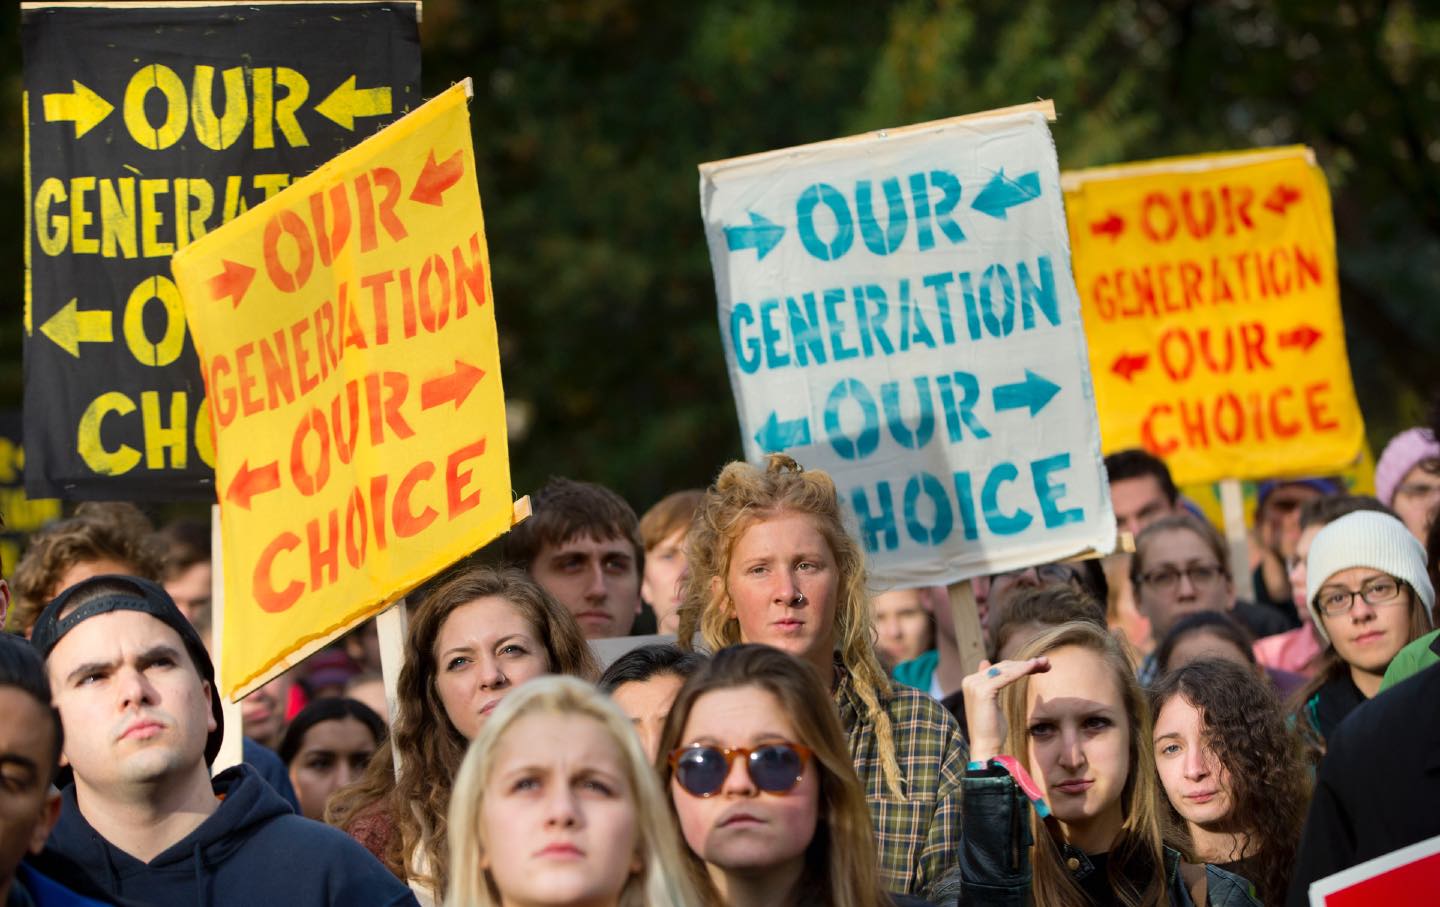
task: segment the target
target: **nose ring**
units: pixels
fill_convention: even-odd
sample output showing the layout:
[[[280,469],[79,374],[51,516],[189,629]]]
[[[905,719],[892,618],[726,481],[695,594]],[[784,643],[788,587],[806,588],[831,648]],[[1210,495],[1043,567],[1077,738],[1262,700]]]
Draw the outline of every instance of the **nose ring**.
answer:
[[[797,591],[792,599],[793,603],[797,605],[804,604],[807,599],[803,592]]]

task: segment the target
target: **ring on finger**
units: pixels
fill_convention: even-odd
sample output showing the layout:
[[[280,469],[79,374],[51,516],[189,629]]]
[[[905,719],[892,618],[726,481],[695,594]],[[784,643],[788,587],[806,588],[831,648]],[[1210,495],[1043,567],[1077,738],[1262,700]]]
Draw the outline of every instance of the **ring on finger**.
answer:
[[[998,667],[990,667],[986,673],[986,677],[993,678],[999,676],[1001,673],[1001,669]]]

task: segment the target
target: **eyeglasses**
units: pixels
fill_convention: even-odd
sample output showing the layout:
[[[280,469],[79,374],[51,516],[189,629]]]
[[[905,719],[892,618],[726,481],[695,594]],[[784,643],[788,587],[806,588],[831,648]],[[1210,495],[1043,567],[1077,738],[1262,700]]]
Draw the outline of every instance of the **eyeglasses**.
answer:
[[[1187,578],[1193,587],[1197,589],[1208,588],[1226,573],[1222,566],[1214,564],[1207,565],[1193,565],[1181,570],[1174,567],[1164,567],[1143,574],[1140,578],[1141,582],[1163,592],[1171,592],[1177,588],[1182,575]]]
[[[1403,483],[1398,487],[1394,495],[1396,499],[1402,498],[1421,501],[1431,498],[1440,497],[1440,484],[1436,484],[1418,481]]]
[[[1055,585],[1078,581],[1079,576],[1069,565],[1051,563],[995,574],[991,580],[992,584],[1004,582],[1017,582],[1023,579],[1033,570],[1034,575],[1042,585]]]
[[[1334,617],[1345,614],[1352,609],[1355,597],[1359,597],[1373,607],[1392,603],[1398,600],[1402,582],[1386,575],[1372,578],[1363,583],[1359,590],[1354,591],[1338,586],[1325,586],[1316,594],[1315,602],[1325,615]]]
[[[751,748],[742,747],[726,748],[699,744],[677,749],[670,754],[669,763],[679,784],[689,793],[705,799],[721,791],[735,758],[743,756],[751,782],[761,791],[778,794],[787,792],[796,786],[803,775],[806,762],[812,757],[814,751],[797,743],[774,743]]]

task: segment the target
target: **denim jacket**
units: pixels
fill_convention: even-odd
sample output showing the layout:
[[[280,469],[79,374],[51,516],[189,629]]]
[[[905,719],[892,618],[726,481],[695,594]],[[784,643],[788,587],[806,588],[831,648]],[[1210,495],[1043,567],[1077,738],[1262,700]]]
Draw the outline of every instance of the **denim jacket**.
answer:
[[[963,889],[958,903],[964,907],[1023,907],[1030,904],[1033,878],[1030,864],[1031,828],[1031,804],[1014,780],[1003,769],[993,766],[981,771],[967,771],[963,781],[963,830],[959,860]],[[1206,865],[1206,907],[1260,907],[1248,881],[1211,865]],[[1168,900],[1173,907],[1196,907],[1180,869],[1180,853],[1166,847],[1165,858]],[[1066,844],[1062,853],[1071,872],[1078,882],[1094,869],[1087,855]]]

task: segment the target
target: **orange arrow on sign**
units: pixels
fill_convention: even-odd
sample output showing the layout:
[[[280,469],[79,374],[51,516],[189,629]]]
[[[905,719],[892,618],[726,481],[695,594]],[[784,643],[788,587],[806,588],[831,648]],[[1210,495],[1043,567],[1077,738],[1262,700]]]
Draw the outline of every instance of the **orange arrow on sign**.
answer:
[[[248,458],[243,463],[224,494],[227,500],[248,511],[252,497],[280,488],[280,475],[277,461],[253,470],[248,467]]]
[[[452,373],[426,381],[421,388],[421,407],[426,410],[453,400],[456,411],[462,405],[473,388],[485,374],[483,370],[456,359],[455,369]]]
[[[1122,352],[1112,365],[1111,371],[1126,381],[1133,381],[1133,374],[1146,368],[1148,364],[1149,354],[1143,354],[1133,355]]]
[[[222,259],[223,271],[209,280],[208,285],[212,298],[218,300],[228,296],[232,297],[234,307],[238,307],[253,280],[255,273],[255,268],[226,259]]]
[[[457,151],[442,163],[437,163],[433,148],[409,197],[414,201],[439,207],[443,205],[443,193],[449,188],[457,183],[463,174],[463,151]]]

